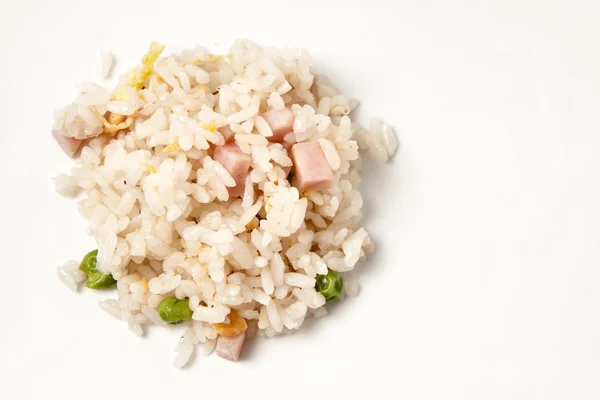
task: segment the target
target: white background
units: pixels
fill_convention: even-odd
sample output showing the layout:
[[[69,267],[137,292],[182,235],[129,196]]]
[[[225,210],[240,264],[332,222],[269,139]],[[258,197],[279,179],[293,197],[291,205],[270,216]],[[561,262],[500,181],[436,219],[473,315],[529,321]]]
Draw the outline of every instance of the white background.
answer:
[[[222,1],[3,1],[0,17],[0,136],[2,287],[0,291],[0,397],[4,399],[162,399],[185,395],[195,399],[280,398],[335,399],[353,396],[389,399],[600,399],[600,189],[600,96],[600,3],[593,0],[408,1],[374,0]],[[178,333],[155,328],[141,341],[96,305],[107,293],[72,294],[56,279],[55,268],[67,259],[78,259],[94,246],[73,202],[55,196],[50,177],[69,170],[71,163],[49,136],[52,111],[72,100],[75,82],[95,78],[97,50],[110,50],[119,57],[118,74],[138,61],[152,38],[174,50],[200,43],[224,49],[237,37],[246,37],[271,46],[300,46],[311,51],[318,71],[328,73],[344,93],[363,102],[357,117],[378,116],[394,126],[402,146],[392,163],[382,166],[371,163],[365,175],[365,221],[379,248],[361,270],[362,295],[331,308],[330,316],[291,337],[253,342],[238,365],[213,357],[200,357],[181,372],[170,367]]]

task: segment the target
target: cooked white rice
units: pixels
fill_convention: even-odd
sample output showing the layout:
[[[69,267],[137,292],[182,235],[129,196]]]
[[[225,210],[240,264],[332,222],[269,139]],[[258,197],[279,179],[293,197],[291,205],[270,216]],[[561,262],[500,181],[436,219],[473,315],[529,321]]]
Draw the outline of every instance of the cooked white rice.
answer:
[[[110,75],[113,67],[114,61],[114,56],[110,53],[103,51],[99,52],[98,69],[98,75],[99,79],[107,79]]]
[[[166,297],[188,298],[194,315],[176,349],[175,368],[185,365],[199,343],[203,343],[205,355],[214,349],[217,335],[211,324],[227,321],[232,308],[250,322],[257,322],[258,336],[271,336],[299,329],[307,315],[326,316],[325,298],[315,290],[315,277],[331,269],[342,273],[352,270],[373,246],[367,232],[359,226],[363,198],[358,190],[360,158],[359,146],[383,162],[396,151],[397,141],[390,127],[372,118],[367,129],[351,121],[349,114],[358,103],[341,95],[326,78],[310,74],[311,57],[303,50],[262,48],[248,40],[238,40],[226,56],[212,56],[202,46],[158,59],[142,90],[126,87],[127,101],[114,101],[107,90],[91,83],[81,85],[75,102],[56,113],[55,128],[69,138],[88,139],[70,175],[59,175],[55,181],[58,193],[68,196],[84,193],[77,206],[98,246],[98,270],[111,274],[117,281],[118,298],[101,301],[101,308],[114,317],[124,321],[135,335],[143,335],[143,325],[154,324],[168,326],[158,315],[156,307]],[[335,176],[330,190],[300,193],[286,178],[292,163],[286,142],[318,141]],[[251,171],[246,178],[246,189],[242,197],[230,198],[227,188],[236,184],[223,166],[211,158],[212,148],[223,144],[223,137],[210,126],[230,124],[239,148],[252,157]],[[295,117],[292,133],[287,135],[283,144],[267,142],[273,132],[260,113],[290,107]],[[103,133],[102,116],[109,112],[132,117],[131,125],[113,137]],[[58,269],[59,278],[74,291],[87,278],[74,261]],[[100,76],[105,77],[110,71],[113,57],[104,53],[101,59]],[[350,283],[345,288],[346,295],[358,295],[358,283]]]

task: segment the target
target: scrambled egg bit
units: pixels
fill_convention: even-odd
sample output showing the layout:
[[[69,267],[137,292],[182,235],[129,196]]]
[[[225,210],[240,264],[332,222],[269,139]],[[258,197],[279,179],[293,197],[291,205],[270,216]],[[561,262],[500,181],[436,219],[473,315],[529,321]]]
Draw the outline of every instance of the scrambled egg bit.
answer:
[[[119,87],[112,96],[113,100],[126,101],[130,101],[125,91],[126,86],[130,86],[137,90],[141,90],[147,78],[152,74],[153,70],[154,64],[166,46],[155,42],[152,42],[148,51],[143,57],[141,61],[142,62],[142,66],[135,68],[128,78],[127,83]]]
[[[222,336],[229,337],[234,337],[242,333],[248,328],[246,320],[242,317],[234,310],[232,309],[229,315],[228,314],[229,323],[217,323],[212,325],[216,333]]]
[[[177,139],[175,139],[173,143],[170,144],[163,149],[163,152],[174,152],[179,150],[179,144]]]
[[[199,123],[201,124],[199,124],[201,128],[213,133],[217,130],[216,123],[213,119],[209,124]]]
[[[141,90],[146,80],[152,75],[154,64],[166,46],[156,42],[152,42],[147,53],[143,57],[141,61],[142,65],[134,69],[129,76],[126,83],[117,88],[113,94],[112,99],[119,101],[130,101],[126,91],[126,87],[129,86],[133,88],[137,91]],[[111,113],[106,121],[102,116],[101,120],[105,127],[105,132],[114,135],[119,131],[129,128],[133,122],[133,117],[126,117],[123,115]]]

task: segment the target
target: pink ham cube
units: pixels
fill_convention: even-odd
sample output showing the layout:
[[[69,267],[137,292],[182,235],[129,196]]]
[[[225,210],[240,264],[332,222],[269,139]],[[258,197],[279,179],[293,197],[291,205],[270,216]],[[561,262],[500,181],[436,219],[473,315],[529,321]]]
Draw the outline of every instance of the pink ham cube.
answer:
[[[223,136],[226,143],[232,141],[233,141],[235,134],[230,128],[229,125],[227,125],[220,127],[218,130]]]
[[[52,129],[52,135],[57,142],[63,150],[69,157],[73,158],[83,144],[84,140],[77,139],[69,137],[64,136],[58,129]]]
[[[239,357],[243,347],[245,339],[245,332],[242,333],[234,337],[219,336],[217,340],[216,347],[216,351],[217,355],[225,359],[235,362],[239,360]]]
[[[297,143],[292,146],[292,157],[294,164],[296,179],[296,185],[299,190],[326,190],[331,188],[333,180],[333,174],[328,163],[325,155],[318,141],[308,142]]]
[[[283,142],[285,136],[289,133],[293,132],[293,124],[295,118],[290,108],[285,108],[285,109],[276,111],[274,110],[266,112],[261,115],[267,123],[273,132],[273,136],[266,138],[271,142]]]
[[[252,161],[250,156],[242,152],[236,144],[224,144],[226,145],[216,147],[214,154],[214,160],[220,163],[229,173],[235,181],[236,185],[228,188],[230,197],[236,197],[243,194],[245,186],[245,180]]]

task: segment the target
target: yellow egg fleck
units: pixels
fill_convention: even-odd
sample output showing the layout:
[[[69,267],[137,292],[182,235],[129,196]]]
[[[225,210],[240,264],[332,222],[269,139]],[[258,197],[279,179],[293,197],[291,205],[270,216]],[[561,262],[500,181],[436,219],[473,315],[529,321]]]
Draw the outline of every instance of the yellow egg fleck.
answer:
[[[213,324],[213,327],[216,333],[222,336],[227,337],[234,337],[240,334],[246,330],[248,326],[245,319],[238,314],[235,310],[231,310],[230,314],[228,316],[230,323],[221,323]]]
[[[112,136],[122,130],[128,129],[133,124],[134,120],[133,116],[128,117],[118,114],[109,113],[108,121],[103,115],[101,115],[93,106],[88,109],[101,121],[104,126],[104,132]]]
[[[116,135],[119,131],[124,130],[130,128],[133,123],[134,119],[133,117],[126,117],[122,115],[116,114],[110,114],[109,119],[105,124],[104,123],[105,127],[104,131],[112,136]],[[115,120],[115,123],[111,122]]]
[[[177,140],[176,138],[174,142],[170,144],[161,151],[165,152],[173,152],[178,151],[180,147]]]
[[[216,123],[213,119],[209,124],[199,123],[200,127],[206,130],[214,133],[217,130]]]
[[[145,290],[146,291],[148,291],[148,283],[145,277],[141,279],[140,283]]]
[[[126,93],[126,86],[130,86],[139,91],[143,87],[146,80],[152,73],[154,64],[166,46],[153,41],[150,45],[149,49],[145,55],[143,56],[141,61],[142,65],[140,67],[136,67],[130,74],[125,84],[117,88],[113,94],[112,99],[120,101],[129,101],[129,98]]]
[[[153,174],[157,173],[157,171],[155,167],[147,163],[143,163],[141,164],[144,168],[145,166],[146,171],[151,173]]]
[[[257,229],[259,225],[259,221],[257,217],[254,217],[245,227],[247,231],[250,231],[254,229]]]
[[[127,118],[123,115],[111,113],[109,116],[108,121],[109,124],[114,125],[120,124],[122,122]]]

